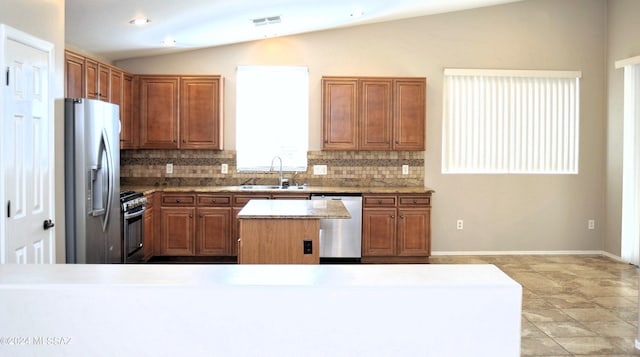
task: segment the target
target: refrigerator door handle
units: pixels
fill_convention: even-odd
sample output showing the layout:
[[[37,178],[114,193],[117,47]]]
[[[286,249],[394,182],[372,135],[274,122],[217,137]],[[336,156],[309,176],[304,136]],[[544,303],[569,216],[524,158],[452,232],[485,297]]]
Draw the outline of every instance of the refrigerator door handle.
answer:
[[[106,130],[102,130],[101,137],[100,148],[97,161],[99,166],[93,166],[89,171],[89,195],[92,209],[89,213],[92,217],[104,216],[102,220],[102,228],[105,232],[109,220],[114,190],[113,165],[113,159]],[[106,205],[105,202],[103,190],[96,192],[95,183],[99,173],[103,175],[103,179],[107,179]],[[106,167],[102,167],[103,154],[106,161]],[[96,200],[96,193],[101,196],[97,203]],[[96,207],[96,204],[100,204],[102,207]]]
[[[111,151],[111,146],[108,135],[106,129],[102,129],[102,135],[101,135],[104,153],[106,154],[107,168],[106,167],[107,173],[106,171],[108,185],[107,186],[107,200],[105,210],[105,214],[103,222],[103,231],[106,231],[108,223],[110,216],[112,203],[114,192],[114,184],[115,180],[113,176],[115,169],[114,170],[113,154]]]

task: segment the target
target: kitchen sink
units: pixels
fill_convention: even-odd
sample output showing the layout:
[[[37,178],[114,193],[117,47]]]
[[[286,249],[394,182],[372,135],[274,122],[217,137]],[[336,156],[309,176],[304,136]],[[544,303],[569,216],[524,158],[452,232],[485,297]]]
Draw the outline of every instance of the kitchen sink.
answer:
[[[282,187],[277,185],[240,185],[239,188],[249,190],[290,190],[303,189],[307,186],[286,186]]]

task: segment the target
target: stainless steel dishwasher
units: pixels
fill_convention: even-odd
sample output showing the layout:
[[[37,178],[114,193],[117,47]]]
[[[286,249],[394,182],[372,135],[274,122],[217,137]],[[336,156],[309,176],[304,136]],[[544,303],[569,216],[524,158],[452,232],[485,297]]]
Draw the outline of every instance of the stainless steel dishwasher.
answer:
[[[362,198],[361,194],[355,195],[312,194],[311,200],[341,200],[351,215],[351,219],[320,219],[320,258],[346,258],[357,259],[361,258],[362,211]]]

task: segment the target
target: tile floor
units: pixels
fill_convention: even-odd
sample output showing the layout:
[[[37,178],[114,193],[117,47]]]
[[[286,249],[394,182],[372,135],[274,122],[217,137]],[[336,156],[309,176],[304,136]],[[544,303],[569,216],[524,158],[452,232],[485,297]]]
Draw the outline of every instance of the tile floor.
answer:
[[[640,351],[634,349],[634,342],[638,332],[638,284],[640,273],[635,266],[618,262],[605,256],[595,255],[507,255],[503,256],[431,256],[431,263],[468,263],[494,264],[523,286],[522,337],[521,356],[640,356]]]

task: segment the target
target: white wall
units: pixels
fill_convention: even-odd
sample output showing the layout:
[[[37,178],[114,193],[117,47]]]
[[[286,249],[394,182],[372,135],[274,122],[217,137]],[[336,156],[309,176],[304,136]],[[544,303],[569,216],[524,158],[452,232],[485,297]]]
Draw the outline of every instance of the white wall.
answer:
[[[55,82],[53,86],[53,94],[56,99],[55,118],[54,126],[55,130],[55,172],[56,190],[55,223],[57,247],[56,248],[57,262],[64,262],[65,258],[64,247],[64,162],[63,147],[64,115],[62,102],[58,99],[63,98],[64,92],[64,22],[65,0],[1,0],[0,5],[0,22],[54,44],[55,68]]]
[[[467,11],[247,43],[193,51],[178,54],[120,61],[115,64],[135,73],[214,73],[226,76],[225,123],[225,149],[234,149],[235,117],[235,67],[240,64],[301,64],[309,66],[311,83],[310,149],[320,149],[320,76],[325,75],[427,76],[427,148],[425,156],[425,186],[435,189],[432,214],[433,251],[532,251],[599,250],[604,249],[606,132],[605,105],[606,2],[601,0],[530,0],[516,3]],[[444,67],[582,70],[580,170],[579,175],[441,175],[442,72]],[[465,229],[461,231],[455,229],[455,219],[465,219]],[[587,219],[596,219],[596,230],[587,230]]]
[[[615,61],[640,55],[640,22],[638,18],[640,11],[640,2],[636,0],[608,0],[608,53],[606,66],[608,74],[608,99],[607,142],[607,184],[606,188],[607,196],[606,204],[607,222],[605,241],[605,249],[613,254],[620,255],[621,241],[622,167],[623,105],[623,88],[624,82],[622,69],[615,69]]]

